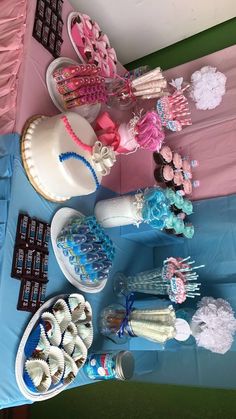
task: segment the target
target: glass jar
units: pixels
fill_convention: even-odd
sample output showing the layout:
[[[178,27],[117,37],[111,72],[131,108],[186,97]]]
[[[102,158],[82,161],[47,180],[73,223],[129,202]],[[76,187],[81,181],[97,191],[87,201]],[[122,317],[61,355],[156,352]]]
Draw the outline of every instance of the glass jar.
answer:
[[[134,369],[134,359],[132,353],[128,351],[121,351],[117,353],[109,353],[93,354],[89,355],[86,362],[84,366],[84,371],[90,379],[95,380],[108,380],[113,379],[122,380],[126,380],[130,379],[133,375]]]
[[[126,314],[126,309],[123,305],[119,304],[112,304],[103,309],[100,315],[100,330],[101,334],[110,339],[114,342],[119,344],[127,342],[127,336],[125,328],[122,334],[118,332],[122,329],[122,324],[125,318]]]

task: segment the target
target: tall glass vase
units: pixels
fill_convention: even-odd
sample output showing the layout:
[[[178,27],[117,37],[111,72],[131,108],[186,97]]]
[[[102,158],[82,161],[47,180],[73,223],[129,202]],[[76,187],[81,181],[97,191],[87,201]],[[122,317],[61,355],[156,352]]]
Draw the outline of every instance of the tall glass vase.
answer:
[[[143,272],[137,274],[132,276],[126,276],[121,272],[116,273],[114,280],[113,286],[114,288],[114,292],[119,295],[126,294],[133,292],[145,293],[149,294],[158,295],[167,295],[169,290],[170,284],[168,280],[168,282],[163,278],[162,273],[162,268],[157,268]]]

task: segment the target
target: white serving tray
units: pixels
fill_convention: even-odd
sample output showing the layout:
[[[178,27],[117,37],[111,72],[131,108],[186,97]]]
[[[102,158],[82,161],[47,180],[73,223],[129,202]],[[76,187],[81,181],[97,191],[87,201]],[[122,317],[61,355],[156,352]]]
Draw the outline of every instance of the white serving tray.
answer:
[[[46,82],[49,94],[53,102],[57,109],[63,113],[70,111],[74,112],[80,115],[86,119],[91,123],[95,120],[101,109],[101,104],[99,103],[88,105],[83,105],[75,107],[69,110],[66,108],[61,94],[58,92],[56,83],[52,75],[55,70],[61,67],[67,67],[73,65],[78,65],[79,63],[76,61],[66,57],[59,57],[51,62],[46,71]]]
[[[60,233],[63,228],[67,225],[70,218],[75,217],[82,217],[83,214],[75,210],[70,208],[64,207],[57,211],[52,220],[51,225],[51,238],[53,250],[58,263],[63,273],[70,283],[83,292],[94,293],[100,292],[106,286],[107,279],[103,280],[98,283],[85,284],[80,280],[79,275],[75,274],[73,266],[69,263],[68,258],[64,256],[62,250],[57,247],[56,240]]]

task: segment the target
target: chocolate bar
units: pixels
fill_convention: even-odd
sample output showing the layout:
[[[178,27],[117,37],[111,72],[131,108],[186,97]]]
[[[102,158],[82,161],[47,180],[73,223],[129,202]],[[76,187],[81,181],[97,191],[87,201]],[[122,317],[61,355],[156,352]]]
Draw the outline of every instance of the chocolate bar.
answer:
[[[35,21],[33,32],[33,36],[40,42],[41,42],[42,35],[43,21],[39,18],[38,17]]]
[[[45,250],[48,250],[48,248],[50,237],[50,226],[49,224],[45,224],[44,226],[43,241],[43,246]]]
[[[62,19],[59,18],[57,24],[57,35],[60,37],[62,37],[63,27],[63,23]]]
[[[37,221],[36,230],[35,238],[35,242],[36,246],[42,248],[43,242],[44,225],[44,223],[40,221]]]
[[[60,56],[61,54],[61,49],[63,41],[60,37],[57,37],[56,40],[54,53],[54,57],[56,58]]]
[[[35,279],[39,279],[41,275],[40,276],[41,270],[41,262],[42,256],[40,251],[35,251],[33,256],[32,269],[32,275]]]
[[[26,278],[31,277],[32,277],[33,260],[33,256],[35,251],[30,249],[26,249],[24,253],[24,262],[23,267],[22,276]]]
[[[28,307],[33,311],[37,309],[37,305],[39,290],[39,283],[35,281],[31,282],[31,287],[30,294],[29,303]]]
[[[45,4],[44,0],[38,0],[37,5],[36,14],[42,19],[44,19],[45,8]]]
[[[37,307],[38,308],[45,302],[46,292],[46,284],[43,283],[43,284],[40,283],[38,294]]]
[[[18,301],[17,307],[17,310],[30,311],[29,308],[29,304],[31,287],[31,283],[29,280],[28,280],[21,281],[21,282]]]
[[[45,9],[44,23],[45,22],[49,27],[51,23],[52,14],[52,11],[50,7],[51,6],[47,6]]]
[[[20,213],[18,218],[17,229],[17,234],[16,239],[17,241],[22,243],[22,242],[26,243],[28,232],[30,218],[28,215]]]
[[[50,29],[49,26],[48,27],[45,23],[43,26],[42,33],[42,40],[41,40],[43,45],[46,46],[48,45],[48,41]]]
[[[63,1],[64,0],[58,0],[57,5],[57,12],[60,17],[62,15]]]
[[[55,47],[56,37],[55,33],[52,30],[49,35],[48,44],[48,48],[49,50],[53,55]]]
[[[51,9],[55,12],[57,12],[57,0],[51,0],[50,3]]]
[[[51,23],[51,28],[55,33],[57,30],[57,28],[58,18],[56,14],[52,12]]]
[[[48,254],[42,254],[41,272],[41,277],[45,280],[49,279],[48,278]]]
[[[23,273],[24,264],[25,256],[25,251],[24,247],[16,246],[14,250],[14,251],[11,276],[15,278],[19,278],[22,277]]]
[[[36,232],[37,221],[34,219],[30,219],[28,230],[27,238],[27,242],[29,245],[33,245],[35,244]]]

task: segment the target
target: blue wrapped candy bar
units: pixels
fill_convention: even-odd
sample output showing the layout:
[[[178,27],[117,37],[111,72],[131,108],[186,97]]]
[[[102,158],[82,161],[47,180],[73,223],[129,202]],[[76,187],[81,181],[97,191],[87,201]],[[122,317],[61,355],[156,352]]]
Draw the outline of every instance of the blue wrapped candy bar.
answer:
[[[84,282],[96,282],[108,279],[108,277],[112,267],[112,262],[114,258],[115,250],[112,242],[94,216],[90,216],[86,217],[71,219],[69,223],[62,230],[60,234],[57,238],[57,246],[63,252],[64,257],[68,258],[69,262],[73,267],[75,274],[78,275],[80,280]]]

